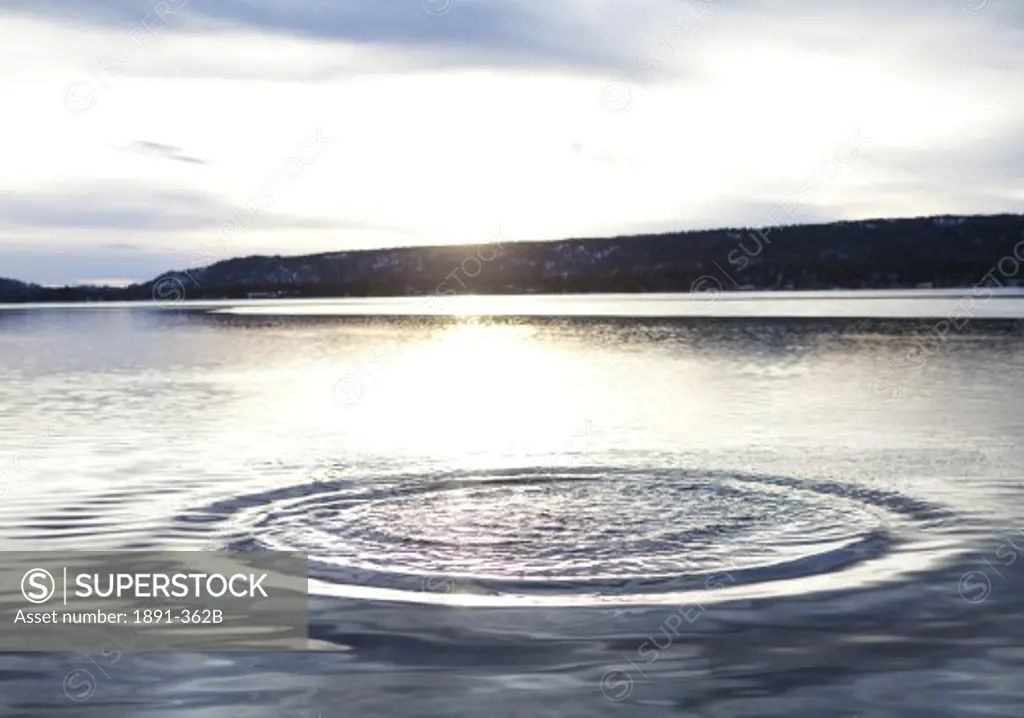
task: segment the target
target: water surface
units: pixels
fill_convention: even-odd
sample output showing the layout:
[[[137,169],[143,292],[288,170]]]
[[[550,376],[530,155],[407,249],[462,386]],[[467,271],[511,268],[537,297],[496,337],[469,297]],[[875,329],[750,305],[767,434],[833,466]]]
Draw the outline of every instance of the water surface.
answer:
[[[1024,628],[1017,546],[1024,548],[1024,497],[1019,478],[1024,397],[1024,300],[1006,295],[977,302],[969,319],[945,325],[965,292],[806,296],[462,298],[428,308],[417,300],[187,303],[179,306],[8,307],[0,313],[0,494],[0,542],[4,549],[289,548],[311,554],[311,652],[301,654],[0,655],[0,711],[3,715],[168,716],[392,715],[1020,716]]]

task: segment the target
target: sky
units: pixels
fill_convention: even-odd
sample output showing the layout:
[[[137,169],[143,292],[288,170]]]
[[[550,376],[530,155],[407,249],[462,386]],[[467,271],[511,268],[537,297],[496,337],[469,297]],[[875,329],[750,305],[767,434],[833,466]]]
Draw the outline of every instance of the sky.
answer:
[[[131,282],[236,256],[324,252],[373,247],[490,241],[498,232],[505,239],[542,239],[940,214],[1021,212],[1024,192],[1024,3],[1010,0],[327,0],[0,0],[0,151],[0,276],[47,284]]]

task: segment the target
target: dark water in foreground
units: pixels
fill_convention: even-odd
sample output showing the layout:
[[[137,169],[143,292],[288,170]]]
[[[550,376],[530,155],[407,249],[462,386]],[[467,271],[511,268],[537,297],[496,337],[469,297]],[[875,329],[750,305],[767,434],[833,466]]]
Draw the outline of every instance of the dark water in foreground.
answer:
[[[310,552],[310,651],[302,653],[58,655],[0,654],[0,716],[594,716],[1022,716],[1024,698],[1024,489],[1021,482],[1024,387],[1024,323],[981,318],[935,333],[947,310],[906,299],[873,299],[871,319],[844,318],[835,296],[816,313],[769,300],[730,318],[387,318],[272,311],[257,303],[241,314],[200,308],[4,309],[0,315],[0,549],[283,548]],[[1007,316],[1020,316],[1024,300],[1005,300]]]

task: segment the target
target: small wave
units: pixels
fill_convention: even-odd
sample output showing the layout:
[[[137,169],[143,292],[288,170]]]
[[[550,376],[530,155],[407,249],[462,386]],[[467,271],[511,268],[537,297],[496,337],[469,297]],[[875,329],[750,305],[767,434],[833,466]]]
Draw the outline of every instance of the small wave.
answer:
[[[532,468],[321,481],[228,499],[200,510],[234,525],[233,547],[307,552],[313,594],[466,606],[597,605],[680,602],[699,593],[706,603],[710,590],[720,599],[833,589],[886,578],[916,568],[927,556],[906,548],[934,521],[949,514],[943,508],[899,494],[839,482],[697,470],[585,467],[556,470]]]

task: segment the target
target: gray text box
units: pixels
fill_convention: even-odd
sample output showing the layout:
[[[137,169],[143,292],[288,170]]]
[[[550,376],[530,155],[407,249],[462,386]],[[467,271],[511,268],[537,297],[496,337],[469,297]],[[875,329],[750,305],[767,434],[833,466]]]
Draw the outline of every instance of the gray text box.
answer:
[[[307,555],[298,553],[270,551],[127,551],[123,552],[0,552],[0,651],[52,651],[61,652],[185,650],[305,650],[308,646]]]

